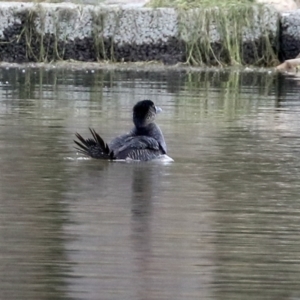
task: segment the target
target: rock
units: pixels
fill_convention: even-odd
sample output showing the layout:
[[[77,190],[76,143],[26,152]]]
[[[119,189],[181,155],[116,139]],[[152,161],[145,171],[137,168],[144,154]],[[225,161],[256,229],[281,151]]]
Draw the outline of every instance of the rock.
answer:
[[[300,58],[296,58],[294,59],[286,60],[285,62],[276,67],[276,70],[281,71],[286,71],[288,72],[297,70],[297,69],[300,64]]]
[[[280,48],[280,52],[281,60],[294,59],[300,52],[300,9],[287,13],[283,13],[281,17],[281,31]]]
[[[296,10],[298,7],[297,3],[293,0],[257,0],[257,3],[268,4],[272,6],[279,12],[285,12],[289,11]]]

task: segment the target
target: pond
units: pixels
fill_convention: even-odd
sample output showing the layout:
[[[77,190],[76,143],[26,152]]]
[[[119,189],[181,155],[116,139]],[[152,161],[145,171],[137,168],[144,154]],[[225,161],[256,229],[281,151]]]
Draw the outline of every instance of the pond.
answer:
[[[266,72],[200,71],[86,70],[22,68],[0,68],[0,281],[1,299],[129,299],[295,299],[300,297],[300,197],[300,110],[299,81],[296,77]],[[131,108],[140,99],[151,99],[164,110],[156,119],[164,134],[173,163],[122,163],[85,159],[76,153],[73,142],[75,131],[89,137],[88,127],[95,128],[107,142],[114,137],[131,129]]]

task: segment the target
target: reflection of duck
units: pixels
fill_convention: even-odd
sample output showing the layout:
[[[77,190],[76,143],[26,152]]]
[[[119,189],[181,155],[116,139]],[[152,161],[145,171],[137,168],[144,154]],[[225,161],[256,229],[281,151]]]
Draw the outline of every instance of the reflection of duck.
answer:
[[[133,118],[134,128],[128,133],[115,138],[107,145],[100,136],[96,133],[94,129],[90,129],[93,138],[84,139],[80,134],[76,133],[76,137],[81,141],[73,141],[79,146],[78,150],[85,155],[92,157],[92,158],[113,160],[118,159],[127,159],[145,161],[151,160],[163,157],[172,160],[166,156],[167,149],[164,137],[159,127],[154,122],[156,114],[162,110],[158,106],[157,108],[151,100],[144,100],[137,103],[133,108]]]

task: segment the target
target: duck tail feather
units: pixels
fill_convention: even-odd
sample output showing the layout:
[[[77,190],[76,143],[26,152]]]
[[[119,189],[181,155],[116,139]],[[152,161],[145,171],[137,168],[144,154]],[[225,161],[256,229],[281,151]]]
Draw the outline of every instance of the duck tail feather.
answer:
[[[74,139],[74,143],[78,146],[79,146],[79,148],[75,147],[75,149],[82,151],[88,152],[88,148],[82,144],[75,140]]]
[[[90,131],[95,141],[99,144],[102,149],[107,150],[108,148],[107,146],[103,140],[95,130],[91,128],[89,128]]]
[[[83,148],[84,148],[84,144],[86,146],[88,146],[85,139],[78,133],[75,134],[75,135],[82,144],[82,145],[76,141],[74,140],[75,143],[79,146]]]
[[[93,158],[100,159],[105,159],[110,160],[115,159],[113,151],[110,150],[109,147],[95,130],[91,128],[89,128],[93,138],[84,139],[79,133],[75,134],[79,141],[74,140],[75,144],[80,148],[75,147],[75,149],[79,151],[80,153]]]

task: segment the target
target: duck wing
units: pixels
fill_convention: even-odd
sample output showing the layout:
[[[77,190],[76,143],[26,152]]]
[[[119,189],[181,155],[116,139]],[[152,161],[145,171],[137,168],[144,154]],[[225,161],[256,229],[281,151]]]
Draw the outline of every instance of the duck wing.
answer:
[[[127,159],[129,158],[135,160],[147,161],[155,158],[163,153],[160,146],[159,142],[155,139],[151,137],[147,136],[128,136],[123,141],[123,145],[118,148],[114,150],[114,154],[117,159]]]

